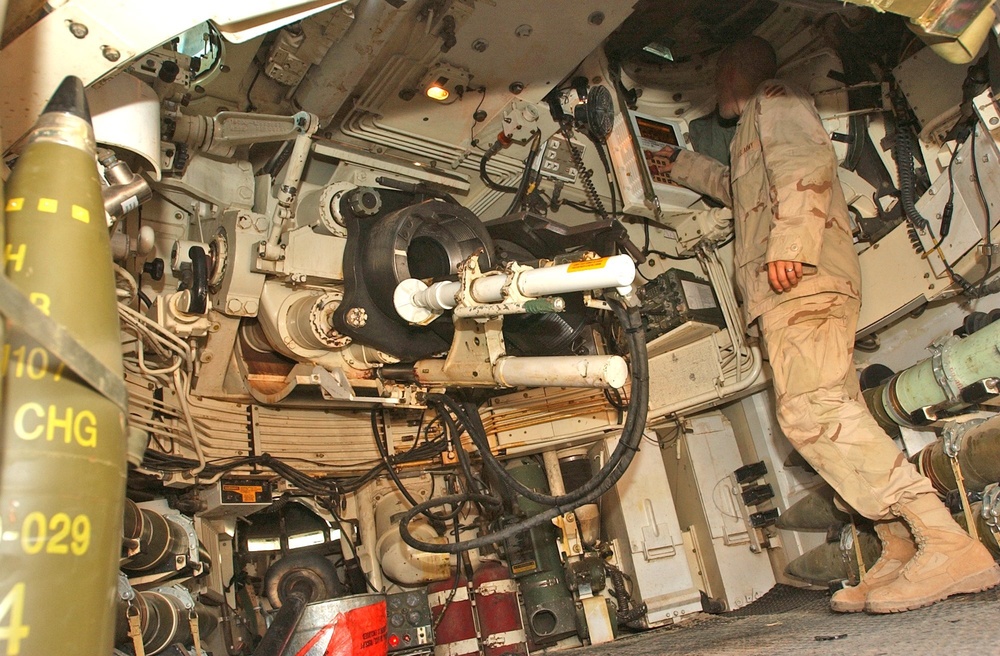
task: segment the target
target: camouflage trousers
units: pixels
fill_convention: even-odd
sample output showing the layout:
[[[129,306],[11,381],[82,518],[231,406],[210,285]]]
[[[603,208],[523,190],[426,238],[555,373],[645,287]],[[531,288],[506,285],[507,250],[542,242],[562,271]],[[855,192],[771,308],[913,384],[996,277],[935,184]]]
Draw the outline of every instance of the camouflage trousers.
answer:
[[[759,321],[772,368],[779,425],[792,445],[855,511],[873,520],[888,518],[892,504],[905,504],[926,493],[934,493],[930,481],[919,473],[871,416],[861,396],[852,358],[855,332],[860,306],[859,300],[836,293],[822,293],[788,301],[763,314]]]

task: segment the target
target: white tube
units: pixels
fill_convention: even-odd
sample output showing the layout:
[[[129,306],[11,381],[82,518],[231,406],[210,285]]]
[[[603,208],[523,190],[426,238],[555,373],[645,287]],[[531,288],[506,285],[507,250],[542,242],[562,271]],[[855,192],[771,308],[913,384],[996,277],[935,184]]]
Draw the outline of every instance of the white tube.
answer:
[[[445,310],[452,309],[457,305],[456,296],[461,290],[461,283],[457,282],[438,282],[412,295],[412,301],[414,305],[433,310]],[[401,287],[406,281],[400,284]]]
[[[525,296],[534,297],[614,287],[629,287],[634,280],[636,273],[635,264],[630,256],[624,254],[593,260],[585,260],[557,266],[541,268],[524,272],[519,278],[518,290]],[[475,282],[473,288],[473,295],[478,298]]]
[[[627,363],[619,356],[549,356],[547,357],[505,357],[498,360],[494,368],[494,380],[505,387],[556,387],[621,388],[625,385],[628,375]]]
[[[531,298],[614,287],[618,288],[627,287],[633,283],[636,273],[635,264],[629,256],[623,254],[611,257],[580,261],[567,264],[524,271],[517,276],[518,291],[525,297]],[[435,311],[441,311],[454,308],[456,295],[462,290],[460,282],[439,282],[413,293],[408,302],[394,298],[397,310],[403,305],[410,305]],[[507,275],[487,275],[473,281],[470,294],[478,303],[496,303],[506,300],[503,291],[509,280]],[[406,285],[409,281],[403,281],[397,288]]]

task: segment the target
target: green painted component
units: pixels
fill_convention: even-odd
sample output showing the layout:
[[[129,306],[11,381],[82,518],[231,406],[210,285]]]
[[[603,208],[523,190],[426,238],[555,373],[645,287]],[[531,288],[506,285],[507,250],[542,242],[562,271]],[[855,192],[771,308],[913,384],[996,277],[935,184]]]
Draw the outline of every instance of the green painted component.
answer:
[[[117,572],[120,553],[126,465],[125,416],[113,403],[76,378],[33,339],[30,327],[13,326],[7,334],[0,448],[0,519],[4,538],[0,543],[0,600],[9,599],[21,613],[17,621],[12,608],[0,620],[0,626],[7,630],[0,641],[0,653],[46,656],[59,653],[110,654],[113,646]],[[12,282],[114,372],[123,373],[112,258],[92,140],[79,137],[91,128],[84,119],[60,113],[43,115],[40,121],[50,128],[47,135],[38,130],[20,157],[5,190],[11,210],[6,215],[7,275]],[[79,146],[58,143],[53,134]]]
[[[825,532],[832,528],[838,527],[850,522],[850,516],[835,507],[833,490],[829,485],[824,485],[818,489],[810,492],[779,515],[775,525],[779,529],[795,531],[820,531]]]
[[[832,582],[851,578],[856,581],[859,574],[855,550],[850,548],[846,559],[839,540],[832,542],[827,542],[811,550],[789,562],[785,570],[787,575],[818,585],[825,586]],[[871,567],[877,560],[881,552],[881,546],[878,539],[870,529],[857,531],[862,553],[867,568]]]
[[[955,338],[945,346],[944,369],[955,387],[962,389],[985,378],[1000,377],[1000,322],[994,322],[963,339]],[[934,374],[933,359],[929,358],[896,375],[894,386],[899,405],[904,411],[911,413],[921,408],[938,405],[948,400],[948,396],[938,383]]]
[[[556,312],[558,311],[551,299],[540,298],[526,301],[524,304],[525,311],[529,314],[543,314]]]
[[[577,633],[576,605],[568,586],[556,543],[557,536],[555,526],[546,524],[531,529],[530,534],[539,571],[519,578],[518,583],[522,596],[526,618],[526,625],[535,644],[547,644]],[[507,471],[517,480],[526,486],[540,492],[548,493],[548,485],[544,469],[538,461],[530,458],[519,458],[507,464]],[[542,512],[546,507],[519,496],[516,503],[521,512],[530,517]]]
[[[972,492],[982,491],[985,487],[1000,480],[1000,422],[992,420],[968,430],[962,437],[957,456],[967,491]],[[927,446],[910,459],[943,495],[958,488],[951,460],[944,452],[944,440],[938,440]]]

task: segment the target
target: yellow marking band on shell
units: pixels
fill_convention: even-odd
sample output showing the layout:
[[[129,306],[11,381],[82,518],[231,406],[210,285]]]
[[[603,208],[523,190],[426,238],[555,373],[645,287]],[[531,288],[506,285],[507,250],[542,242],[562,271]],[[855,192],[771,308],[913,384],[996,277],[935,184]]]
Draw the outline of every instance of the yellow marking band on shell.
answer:
[[[24,205],[24,197],[20,198],[10,198],[7,203],[5,208],[7,212],[14,212],[22,210]]]
[[[71,214],[72,218],[80,221],[84,223],[89,223],[90,217],[89,210],[83,207],[74,204],[71,208]]]
[[[56,213],[58,209],[58,202],[56,199],[40,198],[37,207],[38,211],[49,213]]]

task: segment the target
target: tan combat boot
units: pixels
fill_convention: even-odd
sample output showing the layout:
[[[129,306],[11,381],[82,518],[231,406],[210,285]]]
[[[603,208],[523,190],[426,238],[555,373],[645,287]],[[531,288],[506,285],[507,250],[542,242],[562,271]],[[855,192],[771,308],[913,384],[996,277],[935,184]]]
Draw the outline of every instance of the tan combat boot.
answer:
[[[903,506],[893,506],[893,513],[903,518],[909,525],[917,544],[917,552],[894,581],[869,593],[864,610],[873,613],[901,612],[929,605],[956,594],[979,592],[1000,584],[1000,569],[986,548],[959,527],[941,501],[934,495],[926,494]]]
[[[843,588],[832,595],[830,606],[833,611],[843,613],[861,612],[865,609],[866,600],[870,592],[887,585],[898,577],[904,565],[915,555],[917,548],[911,535],[903,522],[899,520],[875,522],[875,530],[882,544],[882,552],[876,562],[856,586]]]

